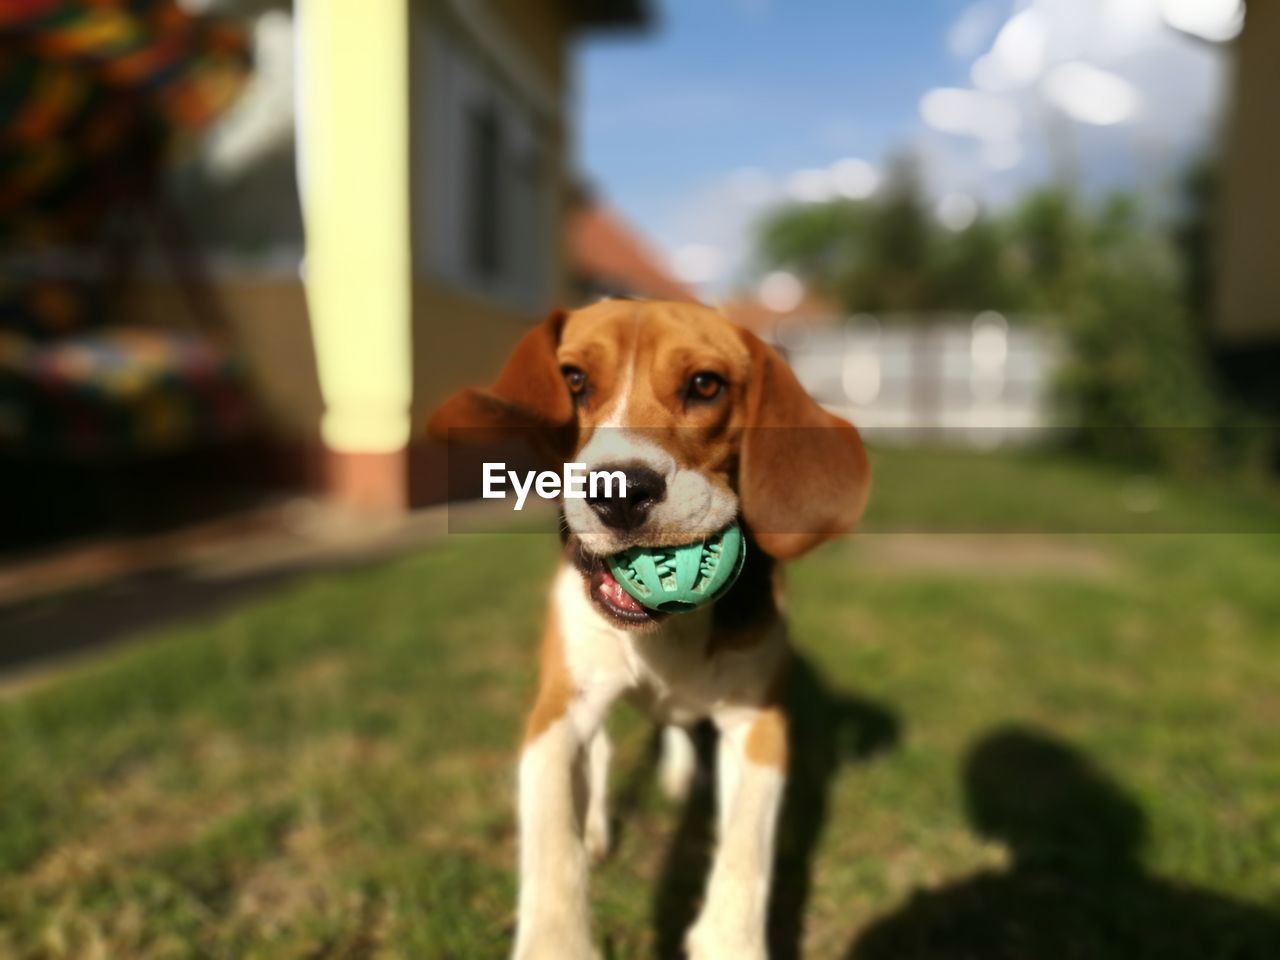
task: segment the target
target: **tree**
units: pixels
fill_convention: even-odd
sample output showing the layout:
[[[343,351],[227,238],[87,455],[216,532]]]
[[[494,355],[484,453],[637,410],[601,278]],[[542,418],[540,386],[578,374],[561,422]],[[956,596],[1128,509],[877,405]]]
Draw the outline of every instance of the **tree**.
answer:
[[[832,299],[842,300],[850,270],[862,257],[870,222],[871,210],[867,203],[848,201],[788,206],[774,212],[762,223],[757,243],[758,257],[769,269],[784,268],[796,273],[813,289]]]
[[[1220,193],[1220,170],[1215,158],[1207,157],[1195,163],[1183,179],[1181,186],[1181,209],[1174,227],[1174,239],[1182,258],[1187,300],[1200,323],[1201,335],[1207,337],[1207,330],[1213,312],[1216,289],[1215,251],[1218,243],[1217,211]]]
[[[1081,230],[1073,198],[1068,192],[1054,188],[1046,188],[1030,192],[1014,210],[1010,219],[1014,242],[1023,262],[1030,299],[1033,305],[1041,309],[1064,309],[1078,287],[1083,250]]]
[[[1116,193],[1093,205],[1082,202],[1072,191],[1051,187],[1031,191],[1005,215],[981,218],[963,232],[947,233],[934,223],[914,162],[900,159],[877,198],[861,203],[814,204],[777,211],[760,237],[763,261],[793,270],[816,289],[836,299],[846,310],[917,315],[943,310],[1029,311],[1048,318],[1068,344],[1068,357],[1056,384],[1057,397],[1078,448],[1147,466],[1193,468],[1262,461],[1268,453],[1252,426],[1216,389],[1197,322],[1211,306],[1212,167],[1198,168],[1188,180],[1182,220],[1170,232],[1149,216],[1132,193]],[[935,409],[932,397],[917,399],[921,409]]]
[[[911,312],[931,309],[935,306],[930,275],[936,228],[927,210],[925,195],[916,161],[910,157],[897,159],[891,166],[881,201],[873,207],[865,248],[865,255],[851,274],[848,294],[859,309],[873,311]]]
[[[1025,296],[1026,283],[1019,274],[1004,225],[983,216],[966,229],[940,241],[932,271],[931,287],[933,304],[939,309],[976,311],[989,310],[1012,311],[1019,309]]]
[[[769,269],[784,268],[797,273],[809,287],[837,301],[846,311],[919,311],[933,308],[930,269],[935,243],[935,228],[928,213],[925,195],[914,160],[902,159],[893,164],[884,189],[875,200],[859,202],[844,200],[784,207],[770,215],[762,224],[757,245],[759,260]]]

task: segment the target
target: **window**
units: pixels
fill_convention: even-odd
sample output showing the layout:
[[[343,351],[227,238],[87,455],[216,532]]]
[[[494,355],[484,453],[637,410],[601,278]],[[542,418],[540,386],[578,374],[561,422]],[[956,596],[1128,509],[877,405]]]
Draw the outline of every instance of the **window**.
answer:
[[[467,176],[468,180],[468,214],[464,226],[468,233],[469,269],[475,277],[491,282],[500,277],[502,264],[500,241],[503,182],[501,130],[499,115],[490,102],[472,108],[468,126]]]
[[[544,124],[539,115],[463,39],[422,15],[414,19],[414,45],[426,53],[413,59],[428,66],[414,77],[414,174],[421,179],[414,197],[415,269],[419,274],[522,311],[537,312],[549,307],[554,252],[558,247],[554,209],[555,171],[550,161]]]

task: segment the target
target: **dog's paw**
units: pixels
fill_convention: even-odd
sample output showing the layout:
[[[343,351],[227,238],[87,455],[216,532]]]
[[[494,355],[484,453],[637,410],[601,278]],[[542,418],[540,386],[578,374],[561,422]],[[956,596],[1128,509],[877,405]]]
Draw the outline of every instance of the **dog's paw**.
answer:
[[[690,734],[681,727],[669,726],[663,730],[658,775],[659,784],[665,796],[675,802],[683,802],[688,798],[698,772],[697,756]]]
[[[593,809],[589,812],[584,832],[584,847],[591,863],[598,864],[606,859],[611,849],[611,841],[608,817],[604,812]]]
[[[767,960],[767,953],[764,944],[756,938],[728,930],[714,922],[700,921],[686,934],[685,947],[688,960]]]
[[[600,955],[589,942],[569,940],[548,935],[532,937],[519,943],[513,955],[513,960],[600,960]]]

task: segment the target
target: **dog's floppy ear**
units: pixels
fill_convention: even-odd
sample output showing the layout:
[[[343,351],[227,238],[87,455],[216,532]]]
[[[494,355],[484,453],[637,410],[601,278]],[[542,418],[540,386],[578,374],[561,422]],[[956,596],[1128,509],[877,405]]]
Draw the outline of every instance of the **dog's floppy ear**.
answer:
[[[513,432],[543,429],[563,429],[573,421],[573,404],[556,359],[556,350],[567,315],[564,310],[556,310],[519,340],[493,384],[487,389],[467,388],[447,398],[428,419],[428,434],[435,439],[448,440],[450,431],[464,432],[472,439],[489,439]]]
[[[784,360],[770,347],[753,334],[742,329],[741,334],[751,352],[752,368],[747,397],[748,417],[740,454],[739,493],[743,517],[763,551],[778,559],[787,559],[805,552],[826,539],[851,529],[860,517],[869,494],[870,469],[859,434],[851,424],[825,411],[808,395]]]

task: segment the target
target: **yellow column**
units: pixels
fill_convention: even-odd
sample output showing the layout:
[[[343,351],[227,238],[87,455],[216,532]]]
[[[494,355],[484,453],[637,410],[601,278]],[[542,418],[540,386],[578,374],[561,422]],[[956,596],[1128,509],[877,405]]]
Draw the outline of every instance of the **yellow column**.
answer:
[[[325,409],[320,431],[328,454],[330,490],[336,497],[367,506],[399,507],[405,504],[406,464],[412,382],[409,144],[408,0],[297,0],[299,172],[306,232],[305,283]]]

